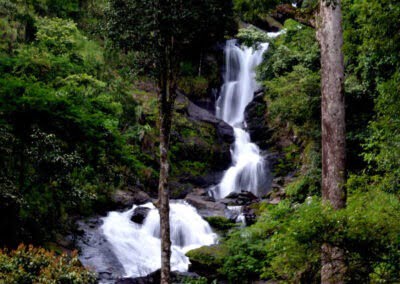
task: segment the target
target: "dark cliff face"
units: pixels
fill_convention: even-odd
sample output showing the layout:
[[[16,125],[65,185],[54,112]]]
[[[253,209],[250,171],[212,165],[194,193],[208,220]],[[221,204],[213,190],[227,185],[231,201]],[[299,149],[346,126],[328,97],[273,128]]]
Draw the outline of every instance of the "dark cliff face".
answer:
[[[253,101],[248,104],[245,111],[245,121],[247,126],[247,130],[249,133],[252,141],[259,146],[263,150],[267,149],[271,142],[270,141],[272,134],[272,132],[268,125],[266,117],[267,111],[267,105],[264,99],[264,92],[261,90],[256,92]]]

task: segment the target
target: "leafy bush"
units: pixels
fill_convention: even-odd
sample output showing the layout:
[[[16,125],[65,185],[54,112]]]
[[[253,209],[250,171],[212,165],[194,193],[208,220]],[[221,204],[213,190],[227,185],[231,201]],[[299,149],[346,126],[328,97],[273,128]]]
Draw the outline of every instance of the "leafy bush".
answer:
[[[84,37],[72,21],[53,18],[43,18],[35,16],[35,40],[26,45],[22,41],[12,54],[0,53],[0,128],[3,133],[0,150],[2,166],[0,184],[7,190],[1,192],[0,199],[4,205],[0,210],[11,220],[1,219],[1,224],[13,224],[14,229],[0,236],[2,242],[10,244],[26,240],[39,242],[52,237],[57,230],[66,230],[71,223],[69,217],[73,214],[87,214],[108,201],[108,197],[112,190],[122,185],[137,184],[139,175],[147,168],[140,159],[143,157],[136,139],[139,117],[135,115],[137,104],[129,94],[127,87],[113,77],[108,75],[108,82],[102,80],[103,76],[101,72],[104,68],[103,51],[100,46]],[[142,180],[146,180],[146,176],[142,175]]]
[[[97,283],[95,274],[83,268],[78,259],[76,251],[70,257],[65,254],[57,256],[52,252],[47,251],[42,248],[36,248],[31,246],[20,245],[16,250],[10,251],[0,251],[0,282],[9,283],[27,284],[40,283],[60,283],[83,284]]]
[[[236,36],[240,41],[242,43],[245,45],[250,47],[255,45],[261,43],[269,42],[270,40],[266,32],[260,30],[254,27],[250,26],[249,28],[240,29],[237,35]]]
[[[310,197],[302,204],[291,204],[286,200],[275,206],[268,206],[256,224],[241,231],[234,232],[223,244],[228,250],[223,261],[221,272],[234,282],[241,282],[259,278],[259,277],[292,283],[318,283],[320,266],[320,248],[323,243],[329,243],[346,248],[349,264],[348,282],[357,283],[366,283],[376,279],[380,281],[395,282],[399,280],[398,261],[400,256],[399,245],[400,225],[397,221],[400,216],[400,201],[393,195],[377,190],[369,190],[350,194],[347,209],[336,211],[329,207],[323,205],[318,197]]]

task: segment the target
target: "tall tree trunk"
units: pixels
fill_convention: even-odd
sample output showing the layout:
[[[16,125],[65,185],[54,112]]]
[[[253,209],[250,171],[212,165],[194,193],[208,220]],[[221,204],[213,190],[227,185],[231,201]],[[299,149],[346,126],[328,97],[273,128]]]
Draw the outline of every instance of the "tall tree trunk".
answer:
[[[171,248],[170,229],[169,214],[170,210],[169,203],[169,189],[168,185],[169,167],[168,156],[169,140],[169,136],[170,128],[167,121],[165,121],[169,119],[165,113],[161,118],[160,127],[160,165],[159,188],[159,210],[160,220],[161,242],[161,283],[164,284],[170,283],[170,266]]]
[[[324,201],[330,203],[334,209],[339,210],[346,206],[346,198],[345,183],[346,175],[345,160],[346,156],[345,129],[344,75],[344,62],[342,49],[343,41],[342,22],[341,5],[340,0],[320,0],[319,14],[317,18],[317,37],[319,41],[321,49],[321,66],[322,70],[321,74],[322,102],[321,110],[322,114],[322,196]],[[345,283],[346,262],[344,249],[333,244],[325,243],[322,247],[322,252],[321,259],[322,263],[321,274],[321,283],[325,284],[330,283]]]
[[[170,142],[170,135],[173,112],[175,97],[176,99],[176,90],[174,81],[172,77],[167,76],[162,81],[159,97],[159,114],[160,136],[160,166],[158,194],[159,197],[158,202],[158,206],[160,218],[161,250],[161,284],[170,284],[170,273],[171,269],[170,265],[171,251],[170,226],[169,215],[170,210],[169,201],[169,188],[168,184],[169,174],[169,167],[168,154]]]

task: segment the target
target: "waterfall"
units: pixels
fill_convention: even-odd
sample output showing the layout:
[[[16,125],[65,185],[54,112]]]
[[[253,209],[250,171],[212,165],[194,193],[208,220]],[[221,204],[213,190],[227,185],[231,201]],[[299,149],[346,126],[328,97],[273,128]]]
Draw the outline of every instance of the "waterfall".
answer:
[[[138,277],[147,275],[161,267],[161,252],[160,229],[159,213],[152,203],[141,205],[150,209],[147,216],[144,220],[143,224],[138,224],[130,221],[134,211],[138,206],[134,206],[129,210],[125,212],[110,212],[107,217],[103,218],[102,230],[107,240],[111,245],[113,251],[124,268],[127,277]],[[172,270],[184,272],[188,270],[189,260],[184,254],[190,250],[206,245],[215,244],[217,236],[212,231],[208,223],[201,218],[198,214],[195,208],[182,201],[171,202],[170,207],[170,215],[172,250],[171,263]]]
[[[225,49],[225,66],[224,83],[221,89],[221,94],[216,103],[216,116],[232,126],[234,130],[235,141],[231,149],[232,165],[225,173],[219,185],[212,189],[215,198],[223,198],[232,192],[249,191],[258,196],[262,195],[265,191],[266,180],[269,173],[266,169],[264,158],[261,156],[259,147],[251,142],[249,133],[246,133],[244,117],[246,107],[253,99],[254,93],[259,87],[256,80],[256,74],[255,69],[262,61],[264,52],[268,49],[269,43],[261,43],[258,48],[239,46],[236,40],[228,40]],[[273,37],[278,35],[278,33],[270,33],[269,36]]]

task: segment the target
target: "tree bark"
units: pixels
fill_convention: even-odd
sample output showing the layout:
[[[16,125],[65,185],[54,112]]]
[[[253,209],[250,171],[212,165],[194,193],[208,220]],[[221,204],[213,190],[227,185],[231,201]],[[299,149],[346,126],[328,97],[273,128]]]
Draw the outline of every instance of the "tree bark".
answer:
[[[322,101],[321,105],[322,125],[322,197],[324,201],[331,204],[335,210],[340,210],[346,206],[346,192],[344,187],[346,178],[345,157],[346,159],[345,124],[344,79],[344,61],[342,49],[343,41],[342,22],[341,5],[340,0],[320,0],[319,14],[317,18],[317,37],[319,41],[321,49],[321,81]],[[322,247],[322,252],[321,259],[322,263],[321,274],[321,283],[325,284],[330,283],[345,283],[346,262],[344,249],[333,244],[325,243]]]
[[[169,189],[168,185],[169,169],[168,155],[169,141],[169,137],[170,127],[166,124],[168,124],[166,114],[161,116],[160,131],[160,163],[159,190],[159,208],[160,221],[161,243],[161,283],[164,284],[170,283],[170,267],[171,247],[170,230],[169,213],[170,209],[169,204]]]
[[[170,264],[171,252],[170,226],[169,215],[170,210],[169,201],[169,188],[168,184],[169,174],[169,167],[168,154],[170,143],[170,135],[173,113],[174,104],[176,96],[176,88],[174,71],[171,67],[171,61],[168,55],[166,58],[166,67],[160,80],[160,90],[158,99],[159,109],[160,141],[159,151],[160,149],[160,168],[158,194],[159,198],[157,203],[160,217],[161,251],[161,275],[160,284],[170,284],[170,274],[171,268]]]
[[[170,135],[172,112],[166,99],[161,99],[159,111],[160,119],[160,144],[159,148],[160,152],[160,162],[159,185],[158,192],[159,190],[158,210],[159,208],[160,222],[161,246],[161,283],[164,284],[170,283],[170,266],[171,248],[170,229],[169,214],[170,210],[169,203],[169,189],[168,185],[169,171],[169,165],[168,156]],[[167,97],[166,93],[159,96]]]

